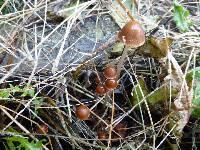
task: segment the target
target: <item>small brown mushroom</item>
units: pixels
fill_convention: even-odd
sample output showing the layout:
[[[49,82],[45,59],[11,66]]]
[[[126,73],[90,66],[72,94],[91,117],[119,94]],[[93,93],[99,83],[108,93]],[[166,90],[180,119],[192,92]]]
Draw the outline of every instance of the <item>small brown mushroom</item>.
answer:
[[[115,79],[107,79],[105,82],[105,87],[110,90],[116,89],[118,85],[117,80]]]
[[[81,120],[88,120],[88,119],[90,115],[90,111],[88,107],[84,105],[79,105],[81,106],[76,107],[76,111],[75,111],[77,118],[79,118]]]
[[[105,68],[103,72],[105,77],[108,79],[115,79],[117,74],[117,72],[115,68],[110,66],[109,66]]]
[[[119,41],[123,42],[126,46],[131,46],[129,47],[135,48],[140,46],[144,44],[145,42],[145,33],[141,26],[138,22],[134,20],[135,21],[131,21],[126,24],[121,30],[120,32],[119,30],[118,37]]]
[[[102,95],[106,93],[107,91],[103,85],[99,84],[99,86],[98,84],[95,90],[96,93],[100,95]]]
[[[117,66],[117,79],[120,76],[121,68],[122,67],[126,56],[129,48],[136,48],[143,45],[145,42],[145,33],[141,26],[137,21],[134,20],[129,22],[120,30],[118,34],[118,35],[117,39],[125,44],[125,48],[123,52],[121,57]]]

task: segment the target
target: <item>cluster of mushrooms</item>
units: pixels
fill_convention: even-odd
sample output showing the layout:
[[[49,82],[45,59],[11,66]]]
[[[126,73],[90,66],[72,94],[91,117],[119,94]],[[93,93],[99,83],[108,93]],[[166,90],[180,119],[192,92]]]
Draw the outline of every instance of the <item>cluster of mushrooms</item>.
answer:
[[[117,40],[124,43],[126,47],[121,57],[121,59],[117,67],[117,71],[114,67],[110,67],[110,66],[104,69],[104,76],[106,79],[103,85],[99,77],[97,75],[96,82],[97,83],[96,92],[97,94],[102,95],[106,93],[107,91],[115,89],[117,86],[117,76],[119,75],[121,67],[123,64],[123,60],[125,59],[127,52],[128,49],[126,48],[135,48],[140,46],[144,44],[145,42],[145,33],[141,26],[138,22],[134,20],[127,23],[119,32],[117,36]]]
[[[117,74],[117,70],[113,67],[109,66],[105,68],[103,72],[103,74],[105,78],[105,82],[102,82],[102,81],[98,75],[95,80],[98,85],[97,84],[96,90],[95,90],[97,94],[102,95],[109,91],[110,90],[112,90],[116,88],[118,84],[117,85],[117,80],[116,78]]]
[[[121,59],[121,63],[122,65],[127,53],[127,48],[136,48],[143,45],[145,42],[145,33],[141,26],[137,21],[133,20],[133,21],[128,22],[119,32],[117,36],[117,40],[124,43],[125,47],[124,51],[120,59]],[[120,61],[118,65],[117,66],[117,70],[115,67],[109,66],[105,68],[103,72],[104,78],[102,81],[98,75],[95,80],[97,84],[95,91],[98,95],[103,95],[107,93],[108,91],[116,89],[118,85],[117,80],[117,79],[119,72],[120,68],[121,70]],[[75,113],[78,119],[83,120],[88,120],[90,115],[90,109],[85,105],[81,105],[77,107]],[[107,137],[107,133],[103,131],[100,131],[98,134],[99,139],[106,139]],[[118,128],[114,129],[114,130],[118,131],[119,130]],[[122,124],[119,128],[121,128]]]

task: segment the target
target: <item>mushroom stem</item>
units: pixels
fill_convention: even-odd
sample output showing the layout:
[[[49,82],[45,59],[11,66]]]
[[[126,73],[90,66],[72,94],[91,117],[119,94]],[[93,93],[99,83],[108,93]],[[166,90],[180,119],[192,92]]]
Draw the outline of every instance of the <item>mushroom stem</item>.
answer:
[[[125,46],[124,50],[117,65],[117,80],[119,78],[121,70],[122,67],[125,59],[127,55],[129,48],[128,46]]]
[[[117,77],[119,77],[121,70],[121,68],[124,62],[124,60],[127,54],[129,47],[136,48],[143,45],[145,42],[145,33],[140,24],[136,21],[130,21],[119,31],[118,36],[118,40],[124,43],[125,45],[125,47],[121,57],[117,66]]]

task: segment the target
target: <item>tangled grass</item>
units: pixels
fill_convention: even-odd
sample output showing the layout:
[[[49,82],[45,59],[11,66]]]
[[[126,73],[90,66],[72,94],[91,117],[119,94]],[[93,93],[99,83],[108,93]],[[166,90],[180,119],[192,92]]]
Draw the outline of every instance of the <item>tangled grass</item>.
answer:
[[[128,0],[124,1],[89,0],[71,1],[67,0],[13,1],[8,0],[0,3],[2,15],[0,17],[0,53],[1,63],[0,70],[1,100],[0,104],[1,116],[1,123],[0,128],[2,137],[1,146],[9,145],[5,138],[16,136],[28,137],[32,140],[39,141],[46,139],[42,144],[43,149],[170,149],[181,149],[198,148],[199,130],[199,120],[191,115],[191,108],[198,107],[192,105],[193,93],[198,83],[193,73],[191,82],[187,81],[187,74],[197,69],[199,64],[200,30],[199,26],[200,22],[200,4],[198,0],[178,2],[185,8],[190,11],[190,18],[192,25],[187,32],[180,32],[173,20],[173,1],[154,0],[150,1],[143,0],[139,1]],[[119,63],[122,49],[118,48],[116,54],[116,41],[115,37],[122,26],[132,18],[136,18],[143,27],[146,33],[147,41],[145,45],[135,50],[130,50],[123,64],[118,82],[118,88],[102,96],[97,95],[94,90],[96,86],[94,79],[96,75],[102,76],[103,68],[110,65],[115,66]],[[90,110],[90,120],[80,121],[75,114],[76,107],[81,104],[87,105]],[[162,58],[158,57],[150,51],[167,49],[168,54]],[[101,131],[104,135],[102,140],[99,136]],[[167,41],[167,45],[162,44],[163,40]],[[172,90],[177,90],[175,95]],[[42,128],[48,128],[48,132]],[[138,101],[134,99],[135,94]],[[167,87],[167,91],[162,90]]]

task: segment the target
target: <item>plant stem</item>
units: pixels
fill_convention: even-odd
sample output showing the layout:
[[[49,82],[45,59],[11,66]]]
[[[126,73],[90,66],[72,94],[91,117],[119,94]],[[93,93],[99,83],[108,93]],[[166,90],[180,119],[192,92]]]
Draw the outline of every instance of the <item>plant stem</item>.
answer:
[[[122,2],[121,0],[116,0],[118,3],[124,10],[133,22],[135,20],[131,13],[129,9],[127,8],[126,7]]]

